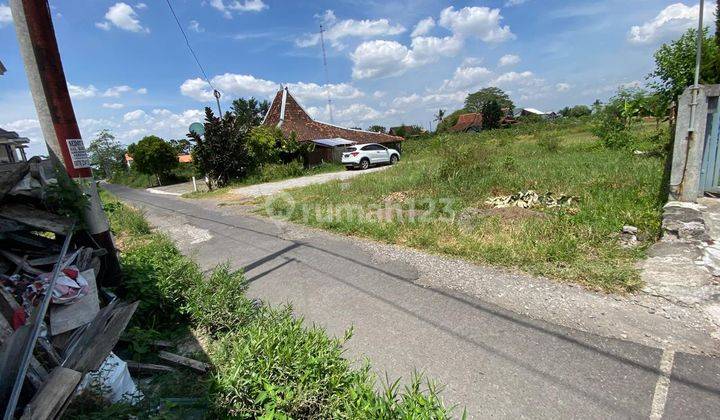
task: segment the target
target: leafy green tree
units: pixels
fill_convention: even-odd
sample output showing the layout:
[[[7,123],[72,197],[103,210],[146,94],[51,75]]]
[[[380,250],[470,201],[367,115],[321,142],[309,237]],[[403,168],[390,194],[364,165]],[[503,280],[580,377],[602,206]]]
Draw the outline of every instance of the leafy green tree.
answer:
[[[720,0],[717,0],[716,5],[716,9],[715,14],[716,12],[715,33],[715,40],[716,44],[720,49]]]
[[[250,168],[251,164],[247,148],[247,143],[249,136],[249,127],[245,124],[241,124],[232,112],[227,112],[221,117],[216,117],[210,108],[206,106],[205,111],[206,116],[204,124],[205,134],[201,137],[194,133],[189,133],[188,137],[196,142],[193,151],[193,164],[200,173],[206,174],[210,181],[210,187],[221,187],[227,184],[231,179],[244,177]]]
[[[495,100],[490,100],[484,104],[482,109],[483,125],[483,129],[494,129],[499,127],[503,116],[503,112],[501,107],[499,103]]]
[[[648,76],[650,87],[654,89],[668,101],[675,101],[685,88],[693,84],[696,58],[696,50],[697,30],[690,29],[678,39],[668,44],[664,44],[654,53],[655,63],[655,68]],[[720,47],[710,35],[706,27],[703,31],[702,56],[702,65],[700,75],[700,83],[707,84],[720,83]]]
[[[175,150],[177,155],[185,155],[190,154],[192,150],[192,146],[193,146],[191,141],[187,139],[172,139],[168,141]]]
[[[589,106],[583,105],[578,105],[571,107],[566,107],[560,110],[558,113],[564,117],[573,118],[577,118],[585,116],[591,115],[592,111]]]
[[[373,125],[368,128],[368,131],[380,133],[386,133],[386,127],[378,125]]]
[[[155,175],[159,184],[162,184],[162,179],[169,175],[172,170],[178,166],[177,154],[174,148],[170,144],[159,137],[152,135],[143,138],[136,144],[131,145],[129,151],[133,158],[134,166],[138,171],[142,173]]]
[[[260,125],[271,104],[266,100],[260,102],[251,97],[250,99],[240,98],[233,101],[231,111],[234,115],[236,119],[234,123],[245,127],[248,131],[254,127]]]
[[[495,87],[487,87],[468,95],[465,100],[465,110],[468,112],[481,112],[485,104],[493,100],[497,102],[501,108],[507,108],[512,111],[514,108],[514,104],[507,94],[502,89]]]
[[[103,129],[97,134],[96,138],[92,140],[88,148],[89,153],[92,166],[102,173],[105,178],[110,178],[117,170],[124,170],[125,166],[125,153],[126,149],[116,140],[114,135],[108,129]]]

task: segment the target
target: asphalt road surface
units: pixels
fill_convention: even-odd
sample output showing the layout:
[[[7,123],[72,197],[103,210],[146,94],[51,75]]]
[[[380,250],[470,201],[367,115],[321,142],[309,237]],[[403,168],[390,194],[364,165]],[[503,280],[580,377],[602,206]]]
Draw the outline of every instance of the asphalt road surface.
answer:
[[[720,417],[720,360],[598,336],[528,318],[483,301],[445,290],[423,287],[417,284],[417,268],[400,262],[379,263],[352,242],[306,229],[302,235],[287,235],[282,226],[268,220],[224,210],[206,203],[111,185],[105,187],[129,204],[143,208],[150,222],[175,239],[183,251],[206,269],[225,262],[246,271],[250,295],[275,304],[291,302],[296,313],[310,322],[324,326],[330,334],[340,335],[352,325],[355,334],[347,345],[347,356],[356,359],[368,358],[378,372],[391,378],[408,378],[415,369],[444,384],[444,401],[459,407],[455,413],[460,415],[464,406],[471,418],[714,418]]]

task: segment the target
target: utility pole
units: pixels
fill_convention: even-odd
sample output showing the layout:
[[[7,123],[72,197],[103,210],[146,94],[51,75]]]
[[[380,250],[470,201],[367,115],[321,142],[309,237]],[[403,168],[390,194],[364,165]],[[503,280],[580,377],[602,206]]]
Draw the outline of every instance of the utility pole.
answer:
[[[120,281],[120,267],[106,216],[103,210],[84,147],[68,90],[51,16],[51,12],[47,0],[10,0],[10,5],[21,52],[32,95],[45,141],[51,158],[56,167],[62,167],[67,173],[89,197],[90,205],[85,211],[85,222],[89,233],[96,243],[107,250],[104,267],[103,286],[117,286]]]
[[[328,70],[327,60],[324,39],[324,29],[322,25],[320,25],[320,31],[321,45],[323,57],[324,73],[325,75],[326,91],[330,121],[332,123],[334,123],[330,90]]]

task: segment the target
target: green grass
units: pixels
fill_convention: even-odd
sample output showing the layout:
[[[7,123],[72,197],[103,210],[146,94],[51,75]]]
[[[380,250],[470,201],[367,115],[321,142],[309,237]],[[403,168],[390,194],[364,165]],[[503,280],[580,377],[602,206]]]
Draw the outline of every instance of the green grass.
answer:
[[[660,192],[663,164],[662,157],[636,157],[631,150],[613,150],[602,147],[583,121],[553,124],[520,125],[510,129],[489,131],[476,134],[441,135],[430,139],[404,142],[402,162],[389,170],[371,174],[348,181],[314,185],[290,191],[296,204],[291,208],[280,199],[273,203],[272,212],[288,213],[291,220],[351,235],[357,235],[487,264],[518,268],[530,273],[583,284],[606,291],[633,291],[642,285],[634,263],[644,256],[646,248],[659,234],[661,207]],[[579,205],[565,209],[536,208],[534,212],[520,211],[518,217],[493,216],[485,202],[490,197],[515,193],[524,190],[579,196]],[[389,220],[385,217],[336,217],[338,206],[355,206],[365,213],[387,202],[404,210],[431,210],[429,221]],[[471,218],[470,224],[441,219],[443,205],[431,206],[442,199],[452,200],[450,208],[457,215],[472,209],[485,212],[486,216]],[[618,237],[623,225],[635,225],[646,239],[638,248],[624,249],[619,245]]]
[[[126,170],[124,167],[123,170],[116,171],[109,180],[111,183],[123,185],[133,188],[149,188],[158,186],[157,178],[153,175],[141,173],[133,169]],[[190,181],[195,172],[191,163],[180,163],[163,181],[163,185],[168,185]]]
[[[187,193],[182,196],[185,198],[208,198],[217,197],[226,194],[232,189],[261,183],[277,181],[304,176],[314,175],[345,170],[344,166],[338,163],[325,163],[305,170],[300,162],[292,162],[287,164],[271,164],[265,165],[257,171],[240,180],[235,180],[231,182],[227,186],[209,191]]]
[[[123,205],[105,191],[101,193],[113,230],[121,249],[121,262],[126,275],[124,288],[118,293],[126,300],[142,299],[142,303],[132,320],[131,334],[136,337],[159,338],[150,331],[162,332],[184,325],[202,333],[209,353],[195,356],[208,360],[214,368],[208,377],[190,376],[181,372],[158,376],[142,389],[148,398],[135,408],[123,403],[106,406],[91,397],[77,398],[67,415],[73,418],[183,418],[200,415],[207,418],[250,418],[445,419],[451,416],[452,410],[445,407],[434,382],[414,373],[402,389],[397,382],[383,384],[381,393],[377,391],[376,378],[367,364],[357,367],[343,357],[343,345],[352,336],[351,329],[341,338],[330,338],[322,328],[306,325],[302,319],[294,317],[289,306],[275,308],[262,304],[258,306],[245,296],[246,285],[242,273],[231,271],[226,264],[219,266],[206,278],[196,264],[182,255],[167,237],[138,227],[142,214]],[[194,407],[175,406],[171,397],[190,397],[197,400]]]

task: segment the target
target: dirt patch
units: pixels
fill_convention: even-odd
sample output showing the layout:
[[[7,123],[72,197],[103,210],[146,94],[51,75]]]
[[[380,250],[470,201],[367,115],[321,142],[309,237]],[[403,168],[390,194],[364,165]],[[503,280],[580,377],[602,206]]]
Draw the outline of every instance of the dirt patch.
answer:
[[[408,199],[410,197],[410,193],[407,191],[397,191],[392,193],[385,197],[383,201],[389,203],[401,203]]]

